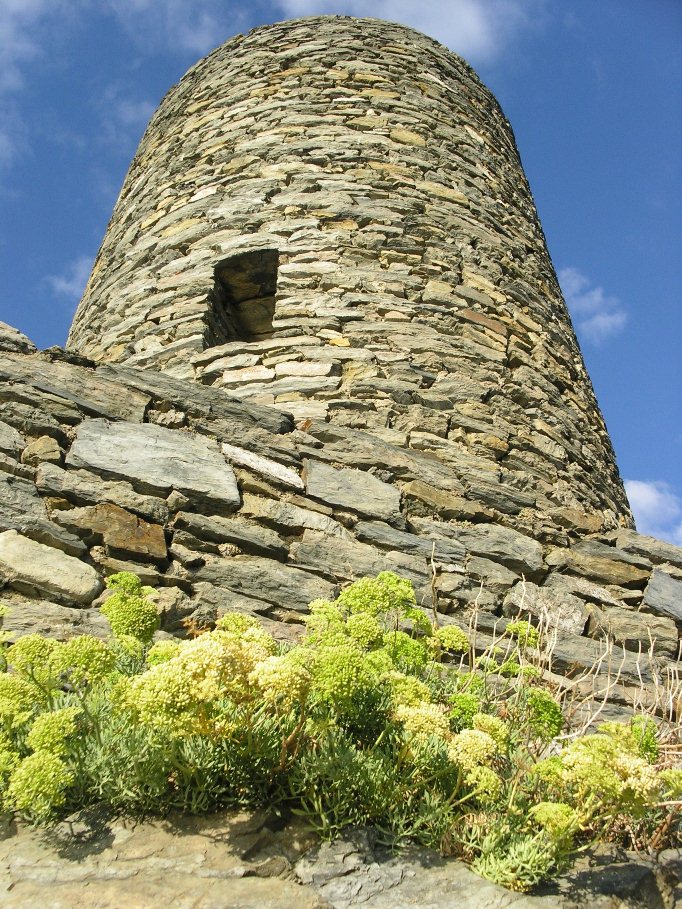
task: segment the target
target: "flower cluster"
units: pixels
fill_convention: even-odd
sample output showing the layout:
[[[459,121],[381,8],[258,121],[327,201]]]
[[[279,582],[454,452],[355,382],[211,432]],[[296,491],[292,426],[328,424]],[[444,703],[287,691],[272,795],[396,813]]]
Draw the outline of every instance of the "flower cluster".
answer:
[[[102,641],[90,635],[80,635],[65,642],[56,644],[51,656],[51,664],[56,676],[74,686],[79,687],[95,684],[103,679],[113,671],[116,660],[114,652]]]
[[[145,643],[149,643],[158,627],[159,621],[156,607],[146,596],[153,590],[143,586],[137,576],[128,572],[120,572],[109,577],[106,582],[108,588],[114,590],[114,594],[107,599],[101,609],[102,614],[106,616],[115,636],[130,635]]]
[[[502,779],[496,772],[489,767],[479,765],[472,768],[465,773],[465,783],[475,794],[476,798],[481,804],[494,803],[500,800],[502,792]]]
[[[560,839],[572,835],[579,826],[579,817],[575,810],[567,803],[545,801],[538,803],[531,808],[530,813],[531,820],[538,824],[552,839]]]
[[[516,639],[521,647],[525,647],[536,648],[540,641],[540,635],[538,629],[526,621],[518,620],[507,623],[505,630],[507,634]]]
[[[385,571],[380,573],[374,578],[361,578],[342,591],[336,602],[340,608],[350,613],[365,612],[375,616],[392,612],[402,615],[408,610],[412,610],[416,605],[416,601],[413,587],[410,581],[400,578],[392,572]]]
[[[575,740],[565,747],[560,755],[560,778],[565,787],[578,801],[591,796],[603,804],[628,803],[634,808],[651,801],[659,789],[660,781],[654,768],[644,759],[634,755],[610,735],[594,734]]]
[[[12,645],[8,649],[5,656],[8,665],[19,675],[35,682],[43,688],[52,688],[57,684],[53,674],[52,659],[53,653],[58,646],[57,642],[37,634],[30,634],[20,638]]]
[[[175,640],[165,639],[154,643],[147,652],[146,657],[146,662],[148,666],[153,666],[165,662],[170,659],[178,653],[180,648],[179,642]]]
[[[474,716],[478,714],[481,710],[482,704],[481,698],[475,693],[467,691],[463,691],[454,694],[450,697],[449,702],[451,709],[449,714],[451,723],[455,731],[472,726]]]
[[[472,718],[472,724],[473,728],[486,733],[494,740],[499,750],[502,751],[506,748],[509,740],[509,731],[508,727],[504,721],[497,717],[489,714],[478,712]]]
[[[426,684],[414,676],[407,675],[395,670],[391,670],[381,675],[381,681],[389,687],[392,705],[396,707],[400,705],[409,706],[414,706],[431,702],[431,692]]]
[[[37,708],[44,699],[34,685],[21,677],[0,672],[0,727],[8,731],[17,729],[28,723]]]
[[[347,643],[333,645],[320,649],[316,654],[312,672],[313,680],[311,689],[317,701],[325,704],[330,708],[343,714],[355,712],[356,705],[361,702],[363,694],[372,686],[375,676],[368,666],[363,652],[357,645]]]
[[[285,710],[291,709],[295,704],[303,704],[307,697],[311,683],[311,674],[297,651],[290,651],[287,655],[271,656],[262,661],[257,663],[250,675],[249,680],[258,687],[265,701],[279,706]]]
[[[451,760],[466,771],[471,771],[476,767],[489,765],[498,752],[498,745],[494,738],[486,732],[476,729],[464,729],[453,737],[449,747],[449,755]]]
[[[425,738],[433,736],[446,740],[451,737],[447,717],[443,711],[437,704],[423,703],[415,706],[407,705],[399,705],[394,712],[394,719],[401,724],[408,735],[418,738]]]
[[[24,759],[16,768],[10,778],[5,795],[5,804],[12,809],[22,812],[37,821],[47,820],[55,810],[65,802],[67,790],[73,781],[73,775],[58,755],[46,750],[38,750]]]
[[[77,719],[82,713],[81,707],[71,706],[49,712],[45,712],[36,718],[27,737],[27,745],[34,751],[44,750],[60,756],[67,749],[69,740],[75,734],[77,727]]]
[[[564,722],[560,704],[547,692],[543,689],[534,687],[525,690],[525,707],[527,715],[527,721],[532,731],[540,738],[545,741],[550,741],[561,732]]]
[[[462,629],[455,625],[451,625],[438,628],[434,635],[442,649],[448,652],[465,654],[469,652],[470,648],[468,637]]]

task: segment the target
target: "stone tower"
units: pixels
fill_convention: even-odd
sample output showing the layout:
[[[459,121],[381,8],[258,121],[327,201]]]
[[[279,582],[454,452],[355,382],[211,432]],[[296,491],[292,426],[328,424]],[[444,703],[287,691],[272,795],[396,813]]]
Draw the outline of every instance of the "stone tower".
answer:
[[[494,98],[465,62],[435,41],[408,28],[371,19],[316,17],[263,27],[234,38],[194,66],[167,95],[146,130],[123,187],[68,339],[70,348],[94,359],[152,368],[222,388],[228,395],[287,411],[300,421],[330,424],[318,438],[335,445],[335,428],[369,431],[373,437],[424,456],[425,474],[410,487],[422,510],[448,520],[501,522],[548,540],[556,531],[593,532],[633,523],[612,450],[560,291],[510,127]]]

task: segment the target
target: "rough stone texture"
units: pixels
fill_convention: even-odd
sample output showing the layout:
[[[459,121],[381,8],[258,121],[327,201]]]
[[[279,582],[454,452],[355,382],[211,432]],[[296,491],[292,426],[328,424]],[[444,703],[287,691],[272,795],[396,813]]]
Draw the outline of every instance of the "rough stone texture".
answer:
[[[680,664],[682,548],[636,534],[608,438],[561,297],[510,128],[495,101],[464,62],[433,41],[401,26],[336,16],[270,26],[233,39],[195,66],[167,96],[148,128],[129,173],[70,334],[69,349],[38,352],[28,339],[0,324],[0,597],[11,608],[5,624],[12,638],[34,630],[63,639],[77,633],[107,634],[98,598],[104,575],[127,569],[153,587],[163,635],[200,633],[230,610],[256,615],[279,640],[296,640],[311,599],[333,597],[348,580],[390,569],[413,581],[420,606],[468,632],[478,653],[495,642],[512,614],[546,621],[553,631],[551,680],[616,719],[644,706],[673,719]],[[185,829],[114,824],[111,842],[75,843],[78,861],[63,861],[31,835],[12,840],[5,906],[129,905],[132,884],[140,906],[299,906],[438,907],[507,907],[671,907],[676,882],[657,890],[660,873],[629,856],[603,888],[588,869],[549,898],[521,897],[489,886],[458,865],[415,850],[397,860],[381,853],[366,836],[333,846],[297,866],[306,887],[257,875],[288,873],[298,855],[280,849],[255,866],[216,846],[226,829],[188,820]]]
[[[677,623],[682,623],[682,578],[678,579],[659,569],[654,569],[644,593],[643,605],[655,613],[672,617]]]
[[[34,592],[40,595],[53,596],[70,604],[90,604],[103,587],[100,577],[92,567],[79,560],[60,551],[22,536],[13,529],[0,533],[0,578],[18,591]]]
[[[587,534],[632,523],[608,437],[567,315],[509,125],[495,100],[464,61],[436,42],[405,27],[369,19],[318,17],[268,26],[234,38],[193,67],[167,95],[149,125],[128,174],[70,334],[68,347],[93,359],[162,370],[177,377],[198,379],[252,404],[271,405],[296,417],[365,430],[440,462],[461,484],[458,501],[440,503],[438,493],[428,496],[447,519],[500,520],[533,533],[567,527]],[[418,474],[407,481],[431,482]]]
[[[610,640],[614,655],[601,663],[604,674],[623,657],[623,685],[638,686],[638,663],[647,663],[651,646],[662,680],[679,672],[678,549],[629,532],[626,539],[613,534],[583,535],[574,530],[547,545],[529,533],[498,522],[482,509],[465,520],[447,509],[460,509],[462,484],[443,462],[430,455],[400,447],[401,430],[392,429],[381,439],[375,431],[306,420],[298,426],[273,408],[236,402],[220,392],[148,370],[70,362],[53,349],[48,354],[5,353],[5,369],[18,378],[2,387],[5,446],[0,464],[0,531],[18,531],[26,548],[41,543],[58,563],[71,556],[91,577],[129,569],[159,591],[163,630],[182,635],[190,628],[208,628],[223,611],[240,610],[259,615],[280,640],[296,638],[309,600],[333,596],[341,584],[388,569],[413,580],[419,603],[430,610],[435,598],[443,619],[452,617],[467,627],[472,611],[477,612],[484,642],[486,616],[493,620],[520,609],[534,621],[543,615],[560,636],[554,653],[560,671],[589,667]],[[14,634],[32,627],[62,637],[88,630],[104,633],[96,607],[70,621],[68,611],[85,604],[62,589],[47,588],[43,557],[23,559],[21,572],[0,596],[12,599],[9,626]],[[130,412],[124,403],[130,389],[147,397],[143,420],[91,418],[92,403],[72,400],[75,388],[103,370],[113,404],[100,400],[100,410]],[[32,427],[46,427],[65,454],[63,466],[43,461],[34,468],[20,461],[27,444],[27,419]],[[58,363],[65,387],[53,373],[49,394],[32,384],[45,368]]]
[[[333,507],[347,508],[365,515],[387,521],[396,521],[400,515],[400,491],[381,481],[371,474],[356,470],[331,468],[319,462],[307,461],[304,476],[307,494],[313,498]]]
[[[141,493],[167,495],[174,489],[200,503],[205,502],[217,510],[232,511],[241,504],[234,474],[221,457],[214,442],[199,437],[175,433],[171,430],[150,424],[112,423],[101,420],[84,421],[79,428],[67,459],[69,466],[85,468],[109,478],[129,480]]]
[[[666,850],[655,863],[640,856],[603,851],[592,852],[579,861],[575,869],[533,895],[514,893],[480,878],[458,860],[444,859],[428,849],[408,848],[394,855],[377,845],[372,830],[356,829],[331,844],[318,844],[313,835],[297,822],[286,823],[266,810],[238,814],[222,812],[208,817],[175,816],[138,822],[109,816],[96,808],[73,815],[46,834],[11,824],[0,834],[0,901],[5,909],[63,909],[83,905],[97,909],[156,909],[161,906],[185,909],[350,909],[361,906],[371,909],[601,909],[674,909],[679,889],[680,851]]]
[[[56,520],[74,532],[82,535],[92,544],[103,542],[108,555],[159,562],[165,561],[167,557],[167,549],[163,529],[160,525],[151,524],[115,504],[99,504],[91,507],[69,509],[63,512],[55,512]]]

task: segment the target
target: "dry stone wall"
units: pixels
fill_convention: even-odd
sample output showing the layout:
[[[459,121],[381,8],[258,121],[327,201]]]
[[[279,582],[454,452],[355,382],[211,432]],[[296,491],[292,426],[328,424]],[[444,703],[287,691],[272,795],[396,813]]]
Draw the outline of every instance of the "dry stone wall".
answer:
[[[390,568],[413,581],[420,604],[444,624],[455,623],[469,632],[472,615],[477,615],[476,648],[484,648],[512,615],[528,614],[547,623],[555,636],[554,670],[571,677],[601,659],[601,684],[616,707],[653,698],[671,715],[679,706],[674,699],[682,624],[682,549],[626,529],[544,543],[510,526],[441,517],[420,492],[427,486],[448,499],[446,467],[422,451],[406,449],[365,430],[312,421],[302,427],[281,411],[230,397],[225,391],[180,380],[163,372],[90,361],[55,347],[41,353],[16,331],[0,327],[0,601],[12,609],[5,625],[13,638],[32,631],[64,638],[83,631],[105,636],[108,625],[100,612],[108,573],[131,570],[153,587],[161,621],[160,636],[194,634],[231,609],[257,615],[279,639],[296,638],[311,599],[334,596],[343,583]]]
[[[405,27],[367,19],[318,17],[268,26],[234,38],[199,63],[169,92],[150,123],[131,166],[70,334],[69,347],[96,360],[162,369],[166,374],[212,386],[226,396],[292,414],[337,461],[350,469],[373,467],[380,482],[399,475],[415,517],[497,523],[544,541],[565,542],[567,531],[589,533],[633,526],[614,456],[560,292],[509,125],[492,95],[463,61],[438,43]],[[363,546],[378,544],[372,526],[361,532]]]

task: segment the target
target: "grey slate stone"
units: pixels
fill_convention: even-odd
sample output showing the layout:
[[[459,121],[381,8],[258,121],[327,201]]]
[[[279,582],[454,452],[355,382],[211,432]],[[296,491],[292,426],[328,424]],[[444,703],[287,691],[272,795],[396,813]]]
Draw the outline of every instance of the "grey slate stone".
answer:
[[[305,530],[301,543],[293,543],[290,549],[290,557],[295,563],[312,571],[317,571],[339,580],[353,580],[366,576],[373,576],[384,570],[390,570],[412,581],[416,588],[419,602],[427,592],[429,581],[429,571],[426,558],[422,556],[415,556],[396,551],[381,551],[365,543],[343,540],[310,530]]]
[[[520,582],[505,597],[503,607],[504,614],[511,617],[521,614],[529,613],[541,620],[544,626],[581,635],[586,627],[590,613],[583,600],[569,594],[560,594],[550,588],[540,587],[531,582]]]
[[[664,654],[671,659],[678,658],[680,642],[677,627],[673,619],[666,616],[657,616],[617,606],[596,607],[592,606],[589,624],[590,634],[597,636],[606,634],[629,649],[636,651],[648,652],[652,647],[655,654]]]
[[[413,533],[398,530],[385,523],[374,521],[360,521],[353,528],[357,538],[361,541],[396,550],[412,555],[420,555],[430,560],[433,553],[435,562],[449,564],[462,562],[467,554],[464,546],[455,541],[430,541]]]
[[[239,440],[239,433],[250,427],[259,427],[275,434],[290,432],[293,427],[291,417],[272,408],[251,404],[246,404],[231,397],[226,392],[177,379],[162,372],[141,370],[123,366],[105,364],[97,368],[96,373],[111,381],[165,400],[196,415],[200,415],[229,424],[235,433],[234,442]]]
[[[650,609],[653,613],[669,616],[678,623],[682,623],[682,580],[673,577],[659,568],[655,568],[647,585],[642,603],[643,608]]]
[[[84,470],[66,470],[49,463],[43,463],[36,470],[35,483],[42,495],[66,499],[74,505],[87,505],[101,503],[112,503],[157,523],[163,524],[168,520],[169,512],[168,506],[163,499],[138,493],[133,488],[131,484],[125,481],[111,481]]]
[[[640,534],[633,530],[621,529],[615,535],[616,546],[622,551],[645,557],[655,564],[666,562],[682,569],[682,547],[648,536]]]
[[[61,640],[66,640],[78,634],[88,634],[103,639],[107,638],[111,632],[110,625],[97,607],[73,608],[73,604],[61,605],[50,601],[20,593],[10,588],[5,588],[0,595],[0,601],[9,607],[9,611],[3,622],[3,630],[7,632],[11,642],[27,634],[38,634]]]
[[[0,350],[15,353],[34,353],[37,349],[35,344],[25,335],[13,327],[4,322],[0,322]]]
[[[412,522],[416,529],[428,539],[445,539],[459,542],[472,554],[500,563],[518,574],[534,579],[544,574],[544,567],[541,544],[513,529],[494,524],[461,525],[416,518]]]
[[[183,512],[176,514],[173,524],[177,528],[188,531],[200,539],[217,544],[230,543],[247,553],[264,556],[281,561],[287,560],[287,547],[276,532],[235,518],[227,518],[215,516],[209,517]]]
[[[327,515],[300,506],[287,501],[278,500],[250,494],[245,492],[243,496],[243,503],[240,513],[255,517],[259,520],[281,530],[286,533],[301,532],[306,529],[317,530],[326,534],[352,540],[353,536],[338,522]]]
[[[0,576],[11,586],[19,591],[42,597],[54,598],[69,605],[88,605],[99,593],[104,585],[94,568],[82,561],[53,548],[29,539],[11,529],[0,533]]]
[[[334,585],[320,577],[295,567],[274,562],[270,559],[249,555],[221,558],[206,554],[204,566],[190,573],[192,581],[206,581],[217,586],[226,588],[244,596],[297,612],[305,612],[310,601],[318,598],[333,599],[336,589]]]
[[[612,584],[631,589],[638,589],[643,588],[649,577],[649,570],[621,560],[602,555],[596,555],[571,549],[555,548],[546,557],[547,565],[557,569],[563,569],[570,573],[586,578],[591,581],[604,584]]]
[[[0,451],[5,453],[15,458],[19,457],[26,443],[22,435],[12,426],[0,420]]]
[[[153,424],[113,423],[103,420],[87,420],[80,425],[66,461],[68,466],[84,468],[100,474],[105,478],[129,481],[138,491],[146,494],[167,496],[173,488],[187,496],[199,507],[208,509],[216,513],[229,513],[239,507],[240,501],[234,474],[218,451],[217,443],[191,433],[174,431]]]
[[[318,461],[306,460],[303,477],[308,495],[334,507],[347,508],[365,515],[387,521],[396,521],[400,519],[400,490],[383,482],[371,474],[364,471],[345,468],[336,469]]]
[[[87,415],[141,422],[150,399],[149,396],[98,375],[94,370],[62,361],[50,361],[39,355],[29,357],[0,354],[0,380],[24,383],[40,391],[74,404]]]
[[[29,538],[63,551],[72,556],[84,556],[87,552],[86,547],[78,537],[49,518],[45,504],[39,495],[35,485],[30,480],[0,472],[0,530],[15,530]]]

